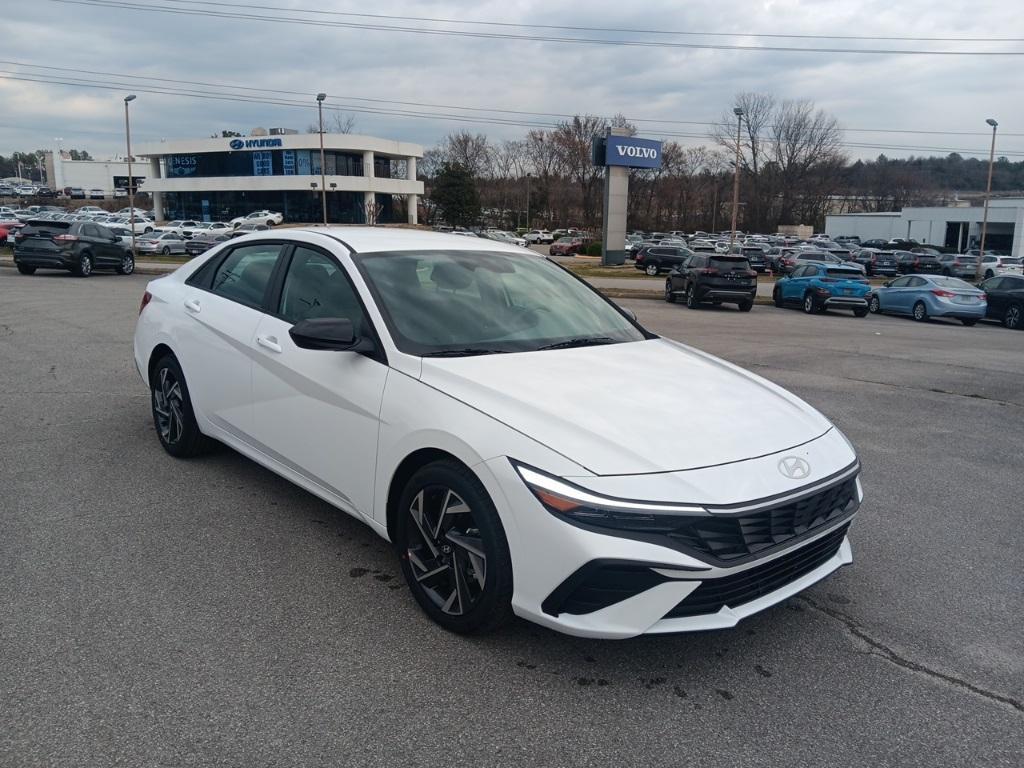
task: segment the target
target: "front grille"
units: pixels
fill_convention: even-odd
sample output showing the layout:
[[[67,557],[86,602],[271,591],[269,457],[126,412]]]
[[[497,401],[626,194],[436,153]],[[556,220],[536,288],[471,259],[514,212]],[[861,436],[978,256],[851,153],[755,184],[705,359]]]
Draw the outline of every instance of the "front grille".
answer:
[[[735,564],[743,559],[766,554],[767,550],[780,547],[812,533],[823,526],[835,522],[852,513],[857,505],[856,478],[851,478],[810,496],[758,511],[736,515],[718,515],[685,517],[680,524],[666,535],[683,549],[713,564],[722,565]]]
[[[848,523],[809,544],[769,562],[729,576],[704,581],[698,588],[673,608],[664,618],[681,618],[717,613],[723,606],[736,607],[757,599],[783,587],[812,571],[833,557],[839,548],[849,527]]]

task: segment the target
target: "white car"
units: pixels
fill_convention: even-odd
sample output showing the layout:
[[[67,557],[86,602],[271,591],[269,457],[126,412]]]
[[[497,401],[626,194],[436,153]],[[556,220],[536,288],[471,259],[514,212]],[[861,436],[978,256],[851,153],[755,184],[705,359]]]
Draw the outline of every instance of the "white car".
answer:
[[[174,232],[162,232],[158,230],[136,239],[136,250],[138,254],[153,254],[168,255],[182,253],[186,253],[185,242],[180,235]]]
[[[211,439],[222,442],[370,526],[393,545],[413,598],[434,621],[455,632],[492,630],[514,614],[568,634],[608,638],[728,627],[810,586],[852,560],[847,531],[863,497],[856,451],[838,429],[808,404],[768,381],[684,344],[655,336],[605,297],[555,265],[504,243],[420,231],[367,228],[313,228],[251,234],[226,242],[146,286],[134,339],[134,361],[149,390],[158,440],[171,456],[197,456]],[[627,380],[645,381],[644,398],[628,398],[620,385]]]
[[[156,228],[156,231],[162,233],[172,233],[183,239],[191,236],[191,233],[197,228],[197,222],[193,220],[172,220]]]
[[[554,237],[549,231],[535,229],[529,231],[522,236],[530,244],[549,244],[554,242]]]
[[[256,221],[265,224],[269,227],[280,225],[283,221],[283,214],[266,210],[260,210],[249,214],[231,219],[229,223],[234,227],[246,222]]]

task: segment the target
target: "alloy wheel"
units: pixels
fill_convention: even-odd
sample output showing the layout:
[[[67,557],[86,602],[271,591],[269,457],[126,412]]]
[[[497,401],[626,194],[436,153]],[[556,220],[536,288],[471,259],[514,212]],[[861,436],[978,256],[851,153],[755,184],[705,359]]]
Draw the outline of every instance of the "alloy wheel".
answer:
[[[915,320],[920,321],[924,321],[927,317],[927,311],[925,306],[923,302],[917,302],[913,308],[913,316]]]
[[[134,270],[135,265],[134,259],[130,254],[126,254],[122,259],[121,266],[121,270],[122,274],[131,274]]]
[[[408,530],[406,554],[418,587],[443,613],[453,616],[462,616],[472,609],[482,596],[487,577],[487,557],[482,538],[471,508],[457,493],[442,484],[423,487],[416,495],[407,512],[413,524]]]
[[[173,371],[165,367],[160,370],[157,387],[153,388],[154,408],[157,418],[157,425],[162,439],[166,444],[174,445],[181,439],[184,429],[182,388]]]
[[[1022,313],[1021,307],[1017,304],[1012,304],[1007,310],[1004,316],[1004,327],[1011,329],[1017,329],[1021,327]]]
[[[79,266],[79,273],[83,276],[87,276],[91,274],[92,268],[92,262],[91,258],[88,254],[84,254],[80,257]]]
[[[869,303],[869,311],[872,313],[881,313],[880,302],[877,296],[872,296]]]
[[[645,273],[650,276],[656,276],[658,273],[658,264],[648,263],[645,268]]]

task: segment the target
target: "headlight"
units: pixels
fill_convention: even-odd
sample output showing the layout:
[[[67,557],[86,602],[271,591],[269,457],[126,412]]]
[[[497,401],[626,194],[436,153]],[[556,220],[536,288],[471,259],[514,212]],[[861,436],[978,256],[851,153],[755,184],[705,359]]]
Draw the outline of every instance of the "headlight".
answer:
[[[521,464],[512,463],[516,470],[527,486],[546,509],[557,517],[587,525],[631,531],[653,533],[668,533],[677,530],[687,517],[708,515],[707,510],[699,505],[675,504],[660,504],[601,496]]]

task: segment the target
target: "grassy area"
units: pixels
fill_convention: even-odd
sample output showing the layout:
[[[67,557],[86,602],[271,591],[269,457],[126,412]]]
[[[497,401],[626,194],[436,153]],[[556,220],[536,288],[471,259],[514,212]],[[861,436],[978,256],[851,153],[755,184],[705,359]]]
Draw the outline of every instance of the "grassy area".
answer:
[[[648,279],[646,275],[632,265],[614,266],[605,266],[589,263],[573,263],[563,263],[568,269],[578,276],[586,278],[596,277],[601,278],[625,278]]]

